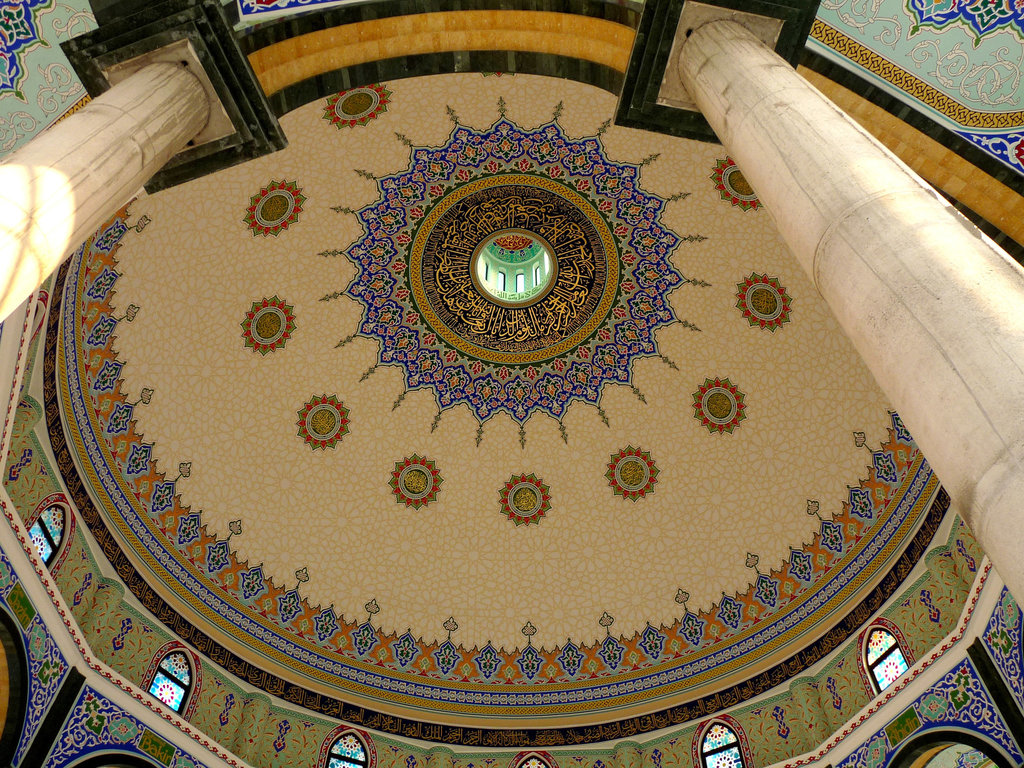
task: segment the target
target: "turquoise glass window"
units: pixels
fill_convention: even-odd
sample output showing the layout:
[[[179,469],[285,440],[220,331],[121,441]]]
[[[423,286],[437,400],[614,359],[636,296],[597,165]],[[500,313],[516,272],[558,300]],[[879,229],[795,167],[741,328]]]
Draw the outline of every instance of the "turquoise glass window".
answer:
[[[65,521],[65,512],[63,507],[59,505],[51,505],[44,509],[39,518],[29,529],[29,534],[39,556],[46,565],[50,564],[58,551],[64,535]]]
[[[877,627],[869,632],[865,648],[865,654],[866,664],[877,692],[881,692],[892,684],[909,669],[909,665],[903,652],[895,636],[887,630]]]
[[[738,735],[733,730],[723,723],[714,723],[705,734],[701,744],[701,755],[704,768],[744,768]]]
[[[192,686],[192,672],[191,665],[185,653],[181,651],[171,651],[159,663],[157,671],[148,691],[170,708],[176,712],[181,714]]]
[[[368,768],[368,759],[366,746],[354,732],[346,732],[334,741],[329,750],[328,757],[328,768]]]

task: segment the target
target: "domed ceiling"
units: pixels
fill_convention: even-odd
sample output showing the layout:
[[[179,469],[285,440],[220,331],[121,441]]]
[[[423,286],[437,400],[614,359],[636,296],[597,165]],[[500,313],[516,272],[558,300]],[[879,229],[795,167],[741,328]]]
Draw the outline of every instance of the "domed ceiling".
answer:
[[[138,201],[70,261],[63,288],[55,379],[69,449],[99,513],[92,529],[138,573],[127,582],[185,620],[170,622],[183,637],[240,662],[228,669],[267,670],[257,683],[326,710],[337,699],[378,712],[447,725],[558,728],[650,715],[764,675],[844,621],[893,567],[920,526],[937,483],[890,405],[773,229],[773,222],[722,147],[611,126],[615,97],[562,79],[492,74],[447,75],[392,81],[311,103],[282,118],[288,149]],[[507,271],[500,289],[484,290],[480,262]],[[551,274],[517,280],[518,264],[531,269],[550,255]]]

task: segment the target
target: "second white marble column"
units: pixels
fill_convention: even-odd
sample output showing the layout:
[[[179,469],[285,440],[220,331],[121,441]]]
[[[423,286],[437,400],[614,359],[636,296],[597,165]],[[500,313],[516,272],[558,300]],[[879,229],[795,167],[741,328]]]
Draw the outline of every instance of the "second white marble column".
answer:
[[[1019,599],[1024,597],[1024,271],[935,192],[746,29],[733,21],[714,21],[694,30],[684,45],[678,64],[683,83],[775,220],[781,235],[809,274],[884,391],[888,395],[1002,577]]]

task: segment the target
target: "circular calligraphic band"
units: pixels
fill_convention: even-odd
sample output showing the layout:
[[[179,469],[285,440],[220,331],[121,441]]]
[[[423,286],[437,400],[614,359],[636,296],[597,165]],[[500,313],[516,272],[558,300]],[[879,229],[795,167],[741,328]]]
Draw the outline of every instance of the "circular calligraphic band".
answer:
[[[538,362],[568,352],[592,335],[606,318],[617,293],[619,278],[619,253],[616,241],[603,217],[589,201],[565,185],[548,178],[522,174],[507,174],[479,179],[453,190],[433,206],[415,235],[410,252],[409,276],[412,294],[424,320],[447,344],[462,352],[489,362],[514,365]],[[544,243],[557,265],[545,293],[534,303],[504,305],[480,289],[474,280],[474,254],[497,233],[518,232],[531,233]]]

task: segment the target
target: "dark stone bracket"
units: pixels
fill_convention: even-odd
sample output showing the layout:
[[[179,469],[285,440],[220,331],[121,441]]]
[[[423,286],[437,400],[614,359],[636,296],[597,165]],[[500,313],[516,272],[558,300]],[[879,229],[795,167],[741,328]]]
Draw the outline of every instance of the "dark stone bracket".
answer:
[[[96,97],[111,87],[104,72],[113,66],[183,40],[190,43],[222,106],[231,121],[232,132],[215,140],[185,149],[173,157],[146,185],[146,190],[152,193],[273,152],[286,146],[287,142],[267,99],[247,59],[240,49],[223,7],[215,0],[161,0],[151,3],[124,0],[114,3],[99,3],[97,9],[98,29],[60,44],[66,55],[91,96]]]

